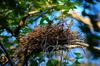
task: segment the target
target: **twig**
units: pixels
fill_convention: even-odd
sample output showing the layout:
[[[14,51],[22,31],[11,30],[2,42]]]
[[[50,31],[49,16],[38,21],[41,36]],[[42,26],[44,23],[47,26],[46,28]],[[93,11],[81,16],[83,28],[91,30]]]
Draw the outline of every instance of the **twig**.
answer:
[[[24,53],[24,57],[25,55],[24,60],[24,61],[22,65],[23,66],[25,65],[28,66],[28,58],[27,53],[28,49],[26,49]]]
[[[65,47],[70,48],[75,48],[81,46],[88,48],[90,45],[87,44],[87,43],[75,42],[75,44],[67,45],[65,45]],[[95,46],[93,46],[93,49],[100,50],[100,48]]]

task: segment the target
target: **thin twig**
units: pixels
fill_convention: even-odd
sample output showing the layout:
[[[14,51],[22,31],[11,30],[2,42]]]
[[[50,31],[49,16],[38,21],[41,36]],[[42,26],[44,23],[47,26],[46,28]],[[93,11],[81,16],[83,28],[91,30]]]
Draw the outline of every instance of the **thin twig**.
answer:
[[[24,61],[22,66],[26,65],[27,66],[28,66],[28,58],[27,53],[28,49],[26,49],[24,53],[24,57],[25,55],[24,60]]]
[[[65,45],[65,47],[69,48],[73,48],[80,47],[81,46],[82,48],[82,46],[87,48],[91,45],[89,45],[86,43],[77,42],[73,45],[74,44],[69,45]],[[99,50],[100,50],[100,48],[95,46],[93,46],[94,49]]]

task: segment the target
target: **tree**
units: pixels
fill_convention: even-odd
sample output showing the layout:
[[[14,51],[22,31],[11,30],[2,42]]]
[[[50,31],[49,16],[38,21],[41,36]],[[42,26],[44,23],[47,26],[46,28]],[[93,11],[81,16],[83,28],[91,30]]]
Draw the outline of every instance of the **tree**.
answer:
[[[68,61],[68,57],[64,56],[64,50],[68,51],[70,49],[68,48],[85,47],[89,47],[89,51],[90,50],[94,51],[95,55],[100,55],[98,53],[100,50],[98,47],[95,47],[99,44],[96,40],[94,43],[96,44],[91,44],[91,41],[95,40],[100,39],[100,38],[94,35],[90,32],[86,32],[91,30],[89,29],[91,28],[88,27],[92,25],[93,25],[93,29],[95,26],[98,29],[94,29],[97,31],[99,28],[98,27],[98,26],[93,23],[85,24],[84,17],[81,16],[80,18],[75,17],[75,14],[71,14],[73,15],[68,14],[69,9],[73,9],[80,5],[85,5],[85,6],[82,7],[86,8],[90,6],[86,6],[83,2],[83,1],[62,0],[32,0],[34,1],[28,0],[8,0],[10,1],[5,0],[1,0],[0,5],[0,64],[3,65],[8,65],[6,64],[13,66],[17,65],[18,66],[25,66],[23,65],[29,66],[27,65],[37,66],[44,61],[45,61],[45,57],[49,58],[49,59],[46,65],[49,66],[60,66],[64,65],[65,66],[68,64],[67,59]],[[70,27],[71,27],[73,23],[67,24],[66,29],[64,29],[66,22],[65,20],[66,16],[69,17],[73,17],[81,21],[81,23],[83,22],[82,26],[81,27],[83,31],[84,32],[86,33],[86,37],[87,43],[80,39],[77,33],[73,32],[70,31]],[[28,26],[32,24],[32,23],[36,23],[36,22],[39,18],[40,20],[39,26],[35,27],[37,28],[32,29]],[[78,60],[82,58],[81,54],[79,53],[75,53],[76,57],[75,63],[77,64],[81,63]],[[95,15],[90,15],[85,13],[85,10],[83,10],[83,15],[86,15],[90,17],[91,21],[93,21],[94,17],[93,16]],[[85,0],[85,2],[89,4],[90,5],[92,5],[96,2],[92,1]],[[54,54],[56,57],[56,52],[58,58],[60,55],[61,59],[60,60],[54,59],[53,58]],[[60,13],[62,14],[58,17],[54,15],[55,11]],[[54,24],[54,20],[57,21],[58,19],[58,23],[56,24]],[[89,30],[84,30],[87,28]],[[76,14],[78,17],[79,15]],[[93,37],[90,36],[93,35]],[[49,17],[51,16],[52,18]],[[46,21],[47,23],[44,22]],[[89,39],[92,38],[94,39]],[[59,54],[58,52],[60,52]],[[79,42],[81,43],[78,43]],[[63,61],[64,60],[66,61]]]

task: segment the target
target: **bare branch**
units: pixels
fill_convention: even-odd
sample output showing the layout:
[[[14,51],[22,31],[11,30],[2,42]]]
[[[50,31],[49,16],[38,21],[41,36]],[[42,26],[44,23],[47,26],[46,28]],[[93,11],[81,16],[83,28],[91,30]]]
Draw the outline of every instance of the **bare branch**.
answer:
[[[82,42],[77,42],[80,41],[80,40],[75,41],[76,40],[74,40],[71,40],[75,42],[74,43],[76,44],[65,45],[65,47],[70,48],[75,48],[80,47],[84,47],[88,48],[90,45],[86,43]],[[93,49],[100,50],[100,48],[95,46],[93,46]]]

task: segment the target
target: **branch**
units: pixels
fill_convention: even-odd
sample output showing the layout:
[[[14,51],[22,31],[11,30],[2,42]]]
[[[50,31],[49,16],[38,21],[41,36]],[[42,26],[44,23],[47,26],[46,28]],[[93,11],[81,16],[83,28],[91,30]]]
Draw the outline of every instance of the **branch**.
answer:
[[[28,17],[33,15],[34,14],[39,14],[39,16],[38,16],[32,20],[35,21],[39,18],[41,17],[54,7],[55,5],[51,7],[48,7],[46,11],[42,12],[38,11],[32,11],[30,12],[20,20],[18,25],[14,31],[13,31],[9,28],[6,26],[0,25],[0,28],[5,29],[14,36],[17,37],[18,37],[19,34],[21,29],[25,24],[25,22]]]
[[[6,57],[7,57],[9,62],[11,65],[12,66],[13,66],[13,64],[9,55],[7,51],[3,45],[3,43],[2,45],[0,41],[0,46],[3,50],[6,55]]]
[[[86,47],[87,48],[91,46],[89,45],[88,44],[83,42],[84,41],[78,40],[73,40],[71,41],[75,44],[67,45],[64,46],[68,48],[73,48],[82,47]],[[93,49],[100,50],[100,48],[95,46],[93,46]],[[81,41],[81,42],[80,43],[80,41]]]
[[[79,12],[74,9],[72,10],[73,9],[69,10],[69,12],[68,13],[72,15],[72,17],[82,22],[83,22],[83,23],[88,25],[90,29],[93,29],[93,26],[90,19],[88,18],[86,18],[80,15]]]
[[[13,33],[15,37],[19,37],[18,36],[20,32],[21,27],[23,27],[25,23],[25,21],[29,15],[29,14],[25,16],[25,18],[24,16],[20,22],[19,21],[18,28],[17,26]]]
[[[27,66],[28,66],[28,61],[27,50],[29,49],[26,49],[24,53],[24,57],[25,55],[24,60],[22,66],[26,65]]]
[[[24,16],[20,22],[19,23],[17,28],[16,26],[16,29],[14,31],[14,36],[17,37],[18,37],[18,36],[20,32],[19,33],[20,30],[25,24],[26,19],[30,16],[32,16],[32,14],[39,13],[41,14],[37,17],[32,20],[35,21],[39,18],[41,17],[48,12],[48,10],[52,9],[52,7],[51,7],[49,8],[45,11],[43,12],[35,11],[29,12],[25,17]]]

